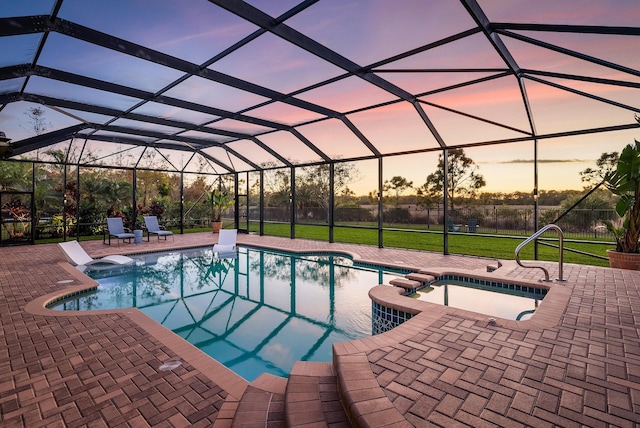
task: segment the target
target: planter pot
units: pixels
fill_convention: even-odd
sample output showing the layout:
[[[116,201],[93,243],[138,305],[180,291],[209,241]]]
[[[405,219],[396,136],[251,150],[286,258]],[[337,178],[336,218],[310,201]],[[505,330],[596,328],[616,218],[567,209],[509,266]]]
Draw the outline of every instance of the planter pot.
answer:
[[[219,233],[222,227],[222,223],[221,221],[219,222],[212,221],[212,233]]]
[[[614,250],[607,250],[607,254],[609,258],[610,267],[614,268],[618,268],[634,270],[640,270],[640,253],[624,253],[618,252]]]

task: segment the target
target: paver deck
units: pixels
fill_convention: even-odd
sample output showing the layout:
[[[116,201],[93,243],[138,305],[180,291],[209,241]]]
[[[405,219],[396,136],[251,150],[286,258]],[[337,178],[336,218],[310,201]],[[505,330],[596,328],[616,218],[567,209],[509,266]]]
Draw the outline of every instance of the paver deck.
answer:
[[[541,310],[530,322],[519,323],[500,320],[493,326],[484,317],[449,308],[422,313],[399,328],[373,338],[335,345],[342,394],[355,425],[392,426],[640,426],[640,272],[567,264],[563,267],[566,283],[551,285],[560,291],[555,302],[542,301]],[[0,426],[109,426],[231,426],[248,383],[136,309],[53,315],[41,305],[53,293],[84,286],[91,281],[69,266],[55,243],[43,245],[0,248]],[[447,256],[425,252],[240,234],[238,242],[299,251],[324,250],[345,251],[362,260],[412,268],[475,271],[487,275],[486,266],[492,262],[477,257]],[[212,244],[216,235],[203,233],[178,235],[172,240],[108,246],[99,241],[82,241],[82,245],[92,257]],[[538,280],[541,271],[527,270],[505,261],[494,274],[514,280]],[[159,371],[161,363],[179,360],[184,364],[173,370]],[[555,264],[547,264],[552,276],[557,273]]]

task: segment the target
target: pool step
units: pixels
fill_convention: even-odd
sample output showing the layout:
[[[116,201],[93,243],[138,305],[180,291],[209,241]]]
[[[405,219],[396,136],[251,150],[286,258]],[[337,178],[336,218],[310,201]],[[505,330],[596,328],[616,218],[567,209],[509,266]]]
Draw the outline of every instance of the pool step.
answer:
[[[256,424],[263,426],[285,426],[284,401],[287,379],[267,374],[263,374],[247,386],[246,390],[237,404],[231,427],[240,427],[257,426]]]
[[[348,418],[339,395],[336,373],[331,362],[306,362],[298,361],[294,365],[289,376],[285,394],[285,413],[287,426],[291,427],[307,425],[317,427],[342,426],[348,426]]]
[[[416,272],[412,272],[404,276],[409,280],[418,281],[424,285],[422,286],[426,286],[432,283],[436,279],[433,275]]]
[[[385,393],[372,369],[365,352],[343,355],[337,354],[334,347],[334,362],[337,373],[339,389],[352,426],[363,427],[391,427],[402,428],[415,426],[407,421],[399,409],[392,403],[390,398]],[[408,388],[398,384],[401,391],[408,391]],[[431,426],[425,422],[424,426]]]
[[[423,286],[422,282],[405,278],[396,278],[389,281],[389,284],[398,287],[405,289],[405,294],[409,295],[414,293]]]

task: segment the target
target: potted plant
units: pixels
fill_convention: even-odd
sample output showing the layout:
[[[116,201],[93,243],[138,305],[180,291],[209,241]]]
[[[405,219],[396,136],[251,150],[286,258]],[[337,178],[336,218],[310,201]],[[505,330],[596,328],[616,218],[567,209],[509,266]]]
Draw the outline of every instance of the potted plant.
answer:
[[[614,209],[622,221],[619,227],[609,220],[602,221],[614,236],[616,241],[616,249],[607,251],[611,267],[640,270],[640,148],[640,141],[635,140],[635,144],[629,144],[622,150],[615,169],[606,175],[604,182],[606,187],[613,193],[620,197]],[[640,123],[640,117],[635,119]]]
[[[212,229],[213,233],[218,233],[222,227],[222,216],[223,212],[234,204],[234,200],[226,189],[222,188],[218,188],[209,193],[209,198],[211,203],[212,215]]]

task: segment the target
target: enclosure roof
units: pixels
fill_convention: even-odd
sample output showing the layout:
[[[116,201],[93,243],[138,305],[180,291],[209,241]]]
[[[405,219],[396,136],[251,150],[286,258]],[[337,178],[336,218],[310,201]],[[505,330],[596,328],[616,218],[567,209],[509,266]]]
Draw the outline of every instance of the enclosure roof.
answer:
[[[170,169],[194,171],[206,164],[218,173],[441,150],[445,148],[514,143],[627,130],[637,126],[634,116],[640,109],[639,1],[586,2],[579,0],[459,0],[305,0],[220,0],[183,2],[172,0],[37,0],[0,3],[0,127],[11,140],[11,157],[32,159],[51,149],[70,149],[66,162],[122,164],[124,158],[134,159],[128,165],[139,167],[148,153],[158,153]],[[45,112],[39,123],[25,116],[36,106]]]

